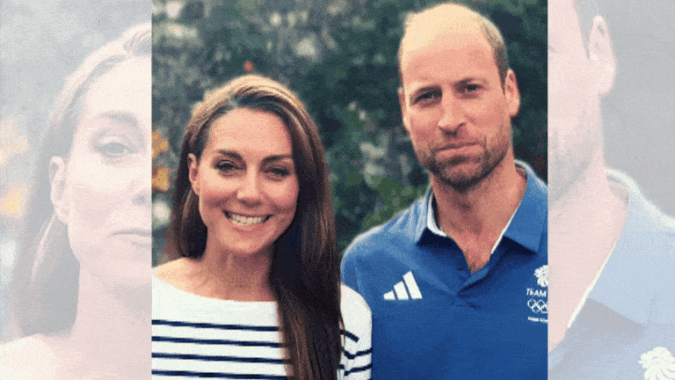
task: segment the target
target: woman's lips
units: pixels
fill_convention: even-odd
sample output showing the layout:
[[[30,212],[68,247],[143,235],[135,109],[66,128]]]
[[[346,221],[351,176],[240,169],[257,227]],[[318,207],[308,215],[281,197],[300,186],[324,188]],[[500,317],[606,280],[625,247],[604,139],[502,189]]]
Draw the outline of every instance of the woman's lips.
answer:
[[[151,237],[152,235],[152,231],[148,229],[138,228],[130,228],[126,229],[120,230],[114,233],[114,235],[135,235]]]
[[[112,235],[116,236],[129,243],[146,248],[151,247],[152,241],[152,234],[151,230],[138,228],[131,228],[117,231]]]

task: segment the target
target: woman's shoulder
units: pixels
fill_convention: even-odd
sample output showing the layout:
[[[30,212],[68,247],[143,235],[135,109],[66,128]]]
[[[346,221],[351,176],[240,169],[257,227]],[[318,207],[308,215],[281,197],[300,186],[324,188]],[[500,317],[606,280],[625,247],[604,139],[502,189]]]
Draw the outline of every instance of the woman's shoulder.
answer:
[[[163,281],[172,285],[180,284],[184,279],[188,264],[185,258],[180,258],[158,266],[153,269],[153,275],[157,278]]]
[[[9,380],[20,379],[25,380],[54,378],[55,369],[60,365],[58,358],[54,351],[48,346],[40,334],[27,337],[0,344],[0,356],[2,363],[0,367],[0,378],[4,380]]]

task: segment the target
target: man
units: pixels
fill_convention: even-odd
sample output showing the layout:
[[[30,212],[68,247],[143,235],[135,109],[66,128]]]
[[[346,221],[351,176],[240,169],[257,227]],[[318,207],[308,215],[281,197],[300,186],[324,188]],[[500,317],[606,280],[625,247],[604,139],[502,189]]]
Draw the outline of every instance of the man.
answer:
[[[556,0],[549,5],[549,92],[550,178],[551,206],[550,210],[552,286],[550,290],[549,379],[675,379],[675,276],[675,221],[665,216],[642,195],[635,182],[623,173],[607,170],[603,134],[611,135],[614,131],[603,127],[601,111],[607,104],[607,98],[614,90],[618,60],[613,47],[607,23],[587,0]],[[642,79],[627,98],[635,106],[650,90]],[[632,79],[644,74],[626,69],[624,64],[624,79]],[[621,110],[626,116],[636,112],[635,108]],[[630,52],[634,46],[622,48],[622,52]],[[643,24],[654,26],[652,17]],[[670,8],[659,8],[659,12],[674,11]],[[640,21],[638,17],[630,17],[631,22]],[[643,124],[649,119],[641,118]]]
[[[545,186],[527,165],[515,162],[511,140],[511,119],[519,113],[520,97],[515,75],[509,68],[502,37],[494,25],[476,12],[457,4],[443,4],[409,17],[399,51],[399,66],[402,85],[399,96],[404,125],[412,141],[417,158],[429,171],[431,188],[427,195],[389,222],[358,237],[348,249],[343,262],[343,281],[364,295],[373,312],[373,378],[392,379],[546,379],[547,299],[548,274],[547,259],[547,195]]]

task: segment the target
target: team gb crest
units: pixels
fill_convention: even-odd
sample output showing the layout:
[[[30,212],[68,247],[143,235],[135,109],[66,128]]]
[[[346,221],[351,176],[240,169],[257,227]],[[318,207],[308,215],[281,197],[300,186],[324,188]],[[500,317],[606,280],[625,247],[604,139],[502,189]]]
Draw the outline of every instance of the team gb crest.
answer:
[[[641,355],[639,362],[645,370],[644,379],[647,380],[670,380],[675,379],[675,357],[664,347],[655,347],[654,349]]]
[[[541,287],[547,288],[549,281],[548,276],[549,278],[549,269],[548,265],[543,265],[535,270],[534,274],[537,279],[537,284]]]

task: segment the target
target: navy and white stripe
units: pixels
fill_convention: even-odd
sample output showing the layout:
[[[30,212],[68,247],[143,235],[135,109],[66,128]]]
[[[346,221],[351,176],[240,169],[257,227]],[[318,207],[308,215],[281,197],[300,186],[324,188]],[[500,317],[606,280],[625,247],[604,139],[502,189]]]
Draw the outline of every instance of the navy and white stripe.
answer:
[[[276,302],[242,302],[218,300],[198,296],[184,292],[153,277],[152,364],[153,379],[192,379],[202,377],[228,379],[286,379],[287,356],[281,342],[281,336],[278,325]],[[369,379],[371,350],[370,343],[371,326],[370,311],[361,296],[343,285],[342,304],[345,327],[343,331],[343,353],[340,365],[340,378],[347,380]]]

